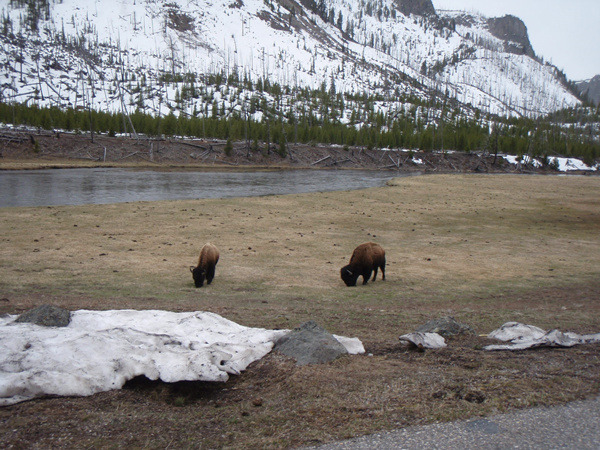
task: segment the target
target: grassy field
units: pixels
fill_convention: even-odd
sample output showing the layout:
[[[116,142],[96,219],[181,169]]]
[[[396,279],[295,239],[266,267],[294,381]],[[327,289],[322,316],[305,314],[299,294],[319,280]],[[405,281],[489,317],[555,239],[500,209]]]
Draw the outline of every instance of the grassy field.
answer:
[[[110,205],[1,209],[0,264],[0,312],[15,314],[47,302],[70,309],[123,309],[210,310],[244,325],[271,328],[292,328],[311,318],[333,333],[361,338],[368,355],[342,358],[324,366],[297,367],[280,355],[271,354],[222,386],[193,383],[164,384],[138,381],[121,390],[81,399],[44,399],[0,409],[0,430],[5,442],[32,445],[120,446],[283,447],[323,442],[401,426],[475,416],[527,406],[559,403],[599,393],[600,350],[596,346],[511,353],[488,353],[480,350],[489,340],[475,335],[452,340],[448,349],[416,353],[401,346],[397,338],[433,318],[450,314],[484,335],[509,320],[582,333],[600,331],[600,177],[437,175],[396,179],[387,187],[360,191],[213,200],[125,203]],[[339,277],[339,268],[348,262],[354,246],[367,241],[379,242],[387,253],[386,280],[347,289]],[[196,264],[200,248],[206,241],[216,244],[222,253],[213,284],[196,290],[188,266]],[[131,432],[132,424],[140,424],[140,433]]]

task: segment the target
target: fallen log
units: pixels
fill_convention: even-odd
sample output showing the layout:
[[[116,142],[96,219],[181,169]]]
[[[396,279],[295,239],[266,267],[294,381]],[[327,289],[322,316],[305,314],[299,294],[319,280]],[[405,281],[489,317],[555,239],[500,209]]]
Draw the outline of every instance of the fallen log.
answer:
[[[315,165],[328,159],[331,158],[331,155],[329,155],[316,161],[311,164],[312,165],[310,166]]]
[[[20,143],[26,141],[26,139],[14,137],[4,136],[0,136],[0,140],[11,142],[16,142]]]
[[[395,160],[391,157],[392,156],[388,154],[389,159],[390,159],[398,169],[400,167],[399,164],[399,159],[398,162],[394,161]]]
[[[135,151],[137,152],[133,152],[118,159],[125,159],[140,153],[139,151]]]
[[[173,142],[176,143],[188,146],[201,149],[207,151],[211,151],[212,148],[208,148],[205,146],[190,143],[186,142]]]
[[[203,161],[210,156],[211,156],[211,152],[212,151],[208,150],[205,155],[201,159],[201,161]],[[212,155],[215,156],[216,158],[216,155]]]
[[[191,157],[194,159],[199,159],[197,158],[204,159],[210,152],[210,150],[207,150],[202,153],[198,155],[199,154],[193,153],[191,153],[190,156]]]

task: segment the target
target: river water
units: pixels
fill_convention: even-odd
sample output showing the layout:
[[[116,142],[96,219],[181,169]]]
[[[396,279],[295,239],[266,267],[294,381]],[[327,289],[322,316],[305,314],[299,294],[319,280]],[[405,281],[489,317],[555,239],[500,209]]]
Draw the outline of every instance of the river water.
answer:
[[[342,170],[296,170],[236,172],[232,171],[217,171],[211,172],[195,171],[172,172],[105,168],[88,169],[59,169],[20,171],[0,171],[0,207],[99,204],[124,202],[257,196],[339,190],[349,190],[381,186],[388,180],[399,175],[393,172],[382,171]]]

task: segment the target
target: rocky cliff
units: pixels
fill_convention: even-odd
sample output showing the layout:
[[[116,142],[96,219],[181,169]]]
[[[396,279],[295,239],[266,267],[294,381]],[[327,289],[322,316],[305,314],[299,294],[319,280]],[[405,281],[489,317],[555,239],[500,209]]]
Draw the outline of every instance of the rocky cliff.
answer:
[[[490,33],[494,36],[505,41],[505,50],[512,53],[519,54],[524,54],[531,57],[536,57],[529,39],[527,28],[523,21],[517,17],[511,15],[507,15],[502,17],[488,19],[487,23]]]
[[[436,15],[436,11],[433,4],[431,0],[395,0],[394,2],[398,10],[407,16],[413,14],[423,16],[427,16]]]
[[[576,85],[580,93],[584,96],[590,101],[598,107],[600,104],[600,75],[597,75],[589,80],[577,82]]]

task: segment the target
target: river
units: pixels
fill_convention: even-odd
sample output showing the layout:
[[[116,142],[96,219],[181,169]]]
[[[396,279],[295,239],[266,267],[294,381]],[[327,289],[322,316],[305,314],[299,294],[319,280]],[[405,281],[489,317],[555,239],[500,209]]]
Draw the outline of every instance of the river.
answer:
[[[161,171],[105,168],[87,169],[57,169],[22,171],[0,171],[0,207],[103,204],[124,202],[257,196],[358,189],[385,185],[386,180],[399,176],[396,172],[356,170],[287,170],[265,171]]]

